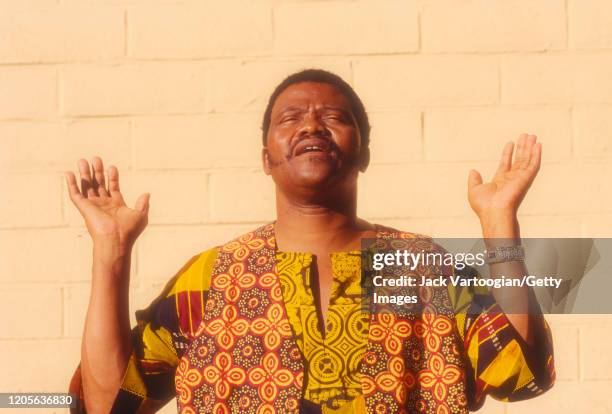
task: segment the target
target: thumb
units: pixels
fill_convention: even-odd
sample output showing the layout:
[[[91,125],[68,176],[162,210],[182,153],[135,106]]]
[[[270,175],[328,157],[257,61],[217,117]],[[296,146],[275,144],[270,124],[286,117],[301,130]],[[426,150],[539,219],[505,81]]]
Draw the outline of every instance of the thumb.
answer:
[[[140,212],[143,213],[147,214],[149,209],[149,203],[150,195],[149,193],[145,193],[141,195],[140,195],[135,204],[135,209]]]
[[[470,189],[474,187],[475,186],[482,184],[483,181],[481,176],[479,172],[473,169],[469,171],[468,184],[468,189]]]

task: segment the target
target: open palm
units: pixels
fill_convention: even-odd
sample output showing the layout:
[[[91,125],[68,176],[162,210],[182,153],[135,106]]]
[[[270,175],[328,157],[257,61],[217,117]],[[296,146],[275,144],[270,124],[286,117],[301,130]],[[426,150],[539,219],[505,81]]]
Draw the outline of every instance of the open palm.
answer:
[[[73,172],[66,172],[66,179],[71,200],[83,217],[90,235],[94,241],[111,238],[124,246],[131,246],[148,223],[149,193],[142,194],[137,200],[134,208],[128,208],[120,191],[118,169],[114,166],[110,167],[108,173],[108,186],[105,181],[103,161],[98,157],[93,157],[91,169],[87,160],[80,159],[78,163],[81,183],[80,190]]]
[[[468,197],[470,205],[479,217],[494,212],[508,212],[515,213],[536,176],[540,167],[541,157],[541,143],[536,143],[537,137],[533,135],[522,134],[518,139],[515,152],[513,142],[508,142],[504,148],[498,168],[491,182],[484,183],[480,174],[475,170],[471,170],[468,181]]]

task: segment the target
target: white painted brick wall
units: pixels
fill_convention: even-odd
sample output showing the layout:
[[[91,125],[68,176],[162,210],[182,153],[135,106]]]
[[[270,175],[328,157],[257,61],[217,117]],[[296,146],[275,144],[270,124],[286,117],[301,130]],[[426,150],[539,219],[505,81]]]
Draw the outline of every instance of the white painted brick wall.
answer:
[[[202,2],[194,0],[0,0],[0,312],[11,317],[0,334],[0,361],[8,375],[2,376],[0,388],[6,391],[63,391],[79,358],[79,344],[89,291],[91,243],[80,219],[67,198],[60,172],[75,168],[76,158],[98,155],[119,167],[126,196],[131,203],[143,191],[151,191],[151,223],[134,250],[131,312],[146,305],[189,257],[274,217],[273,184],[260,168],[260,126],[262,112],[273,86],[298,68],[319,67],[335,71],[355,86],[370,113],[372,125],[372,164],[360,183],[360,214],[369,219],[408,230],[442,236],[479,236],[478,223],[467,203],[465,185],[469,168],[477,168],[487,177],[494,171],[502,144],[522,132],[537,133],[544,146],[544,165],[520,212],[523,235],[536,237],[612,236],[612,3],[606,0],[549,0],[291,1],[271,0]],[[555,338],[558,382],[552,391],[533,401],[507,405],[490,400],[483,413],[610,412],[612,318],[605,316],[561,316],[550,316]],[[176,412],[173,401],[162,412]]]

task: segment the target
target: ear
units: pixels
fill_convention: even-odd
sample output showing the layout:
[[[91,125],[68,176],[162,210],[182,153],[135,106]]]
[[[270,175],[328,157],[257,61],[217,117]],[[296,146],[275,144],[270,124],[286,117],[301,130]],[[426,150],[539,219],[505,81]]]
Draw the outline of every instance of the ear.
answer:
[[[263,169],[266,175],[270,175],[271,173],[271,168],[269,156],[268,152],[267,147],[263,147],[261,152],[262,162]]]
[[[362,149],[362,150],[359,157],[359,169],[362,173],[366,171],[370,161],[370,152],[369,147],[366,147]]]

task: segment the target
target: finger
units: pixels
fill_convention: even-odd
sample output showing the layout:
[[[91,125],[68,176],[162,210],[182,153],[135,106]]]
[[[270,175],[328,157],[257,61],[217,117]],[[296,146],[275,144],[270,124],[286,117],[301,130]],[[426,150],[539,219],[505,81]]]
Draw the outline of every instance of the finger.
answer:
[[[94,182],[98,184],[95,187],[101,196],[107,196],[109,195],[107,190],[105,181],[103,163],[100,157],[96,156],[92,159],[93,176]]]
[[[498,168],[497,172],[502,173],[510,170],[512,162],[512,156],[514,148],[514,142],[510,141],[505,144],[503,149],[502,154]]]
[[[476,186],[482,184],[483,181],[481,176],[479,172],[473,169],[469,171],[468,182],[468,190],[471,189]]]
[[[542,144],[540,143],[535,143],[533,146],[531,155],[530,162],[527,168],[537,173],[539,170],[541,163],[542,148]]]
[[[93,197],[97,195],[95,191],[92,186],[92,179],[89,165],[87,161],[83,159],[79,159],[78,164],[79,172],[81,184],[81,194],[85,197]]]
[[[514,156],[513,168],[514,167],[520,167],[525,157],[525,145],[527,138],[528,134],[523,133],[519,137],[517,141],[516,150]]]
[[[108,187],[109,191],[111,194],[115,192],[120,192],[119,177],[118,169],[113,165],[112,164],[109,168],[108,173],[108,179],[109,183]]]
[[[524,149],[525,155],[521,165],[522,168],[527,168],[529,165],[532,154],[532,150],[537,138],[535,135],[528,135],[528,136],[525,143],[525,147]]]
[[[72,202],[78,207],[78,203],[84,198],[79,190],[76,178],[73,172],[66,171],[64,174],[66,181],[69,196]]]
[[[69,196],[71,200],[75,206],[78,210],[84,217],[92,211],[92,205],[86,202],[86,197],[80,192],[75,175],[71,172],[65,172],[65,176],[67,184]]]
[[[136,210],[141,212],[142,213],[147,214],[149,209],[149,204],[150,194],[148,193],[144,193],[138,198],[135,204],[135,208]]]

